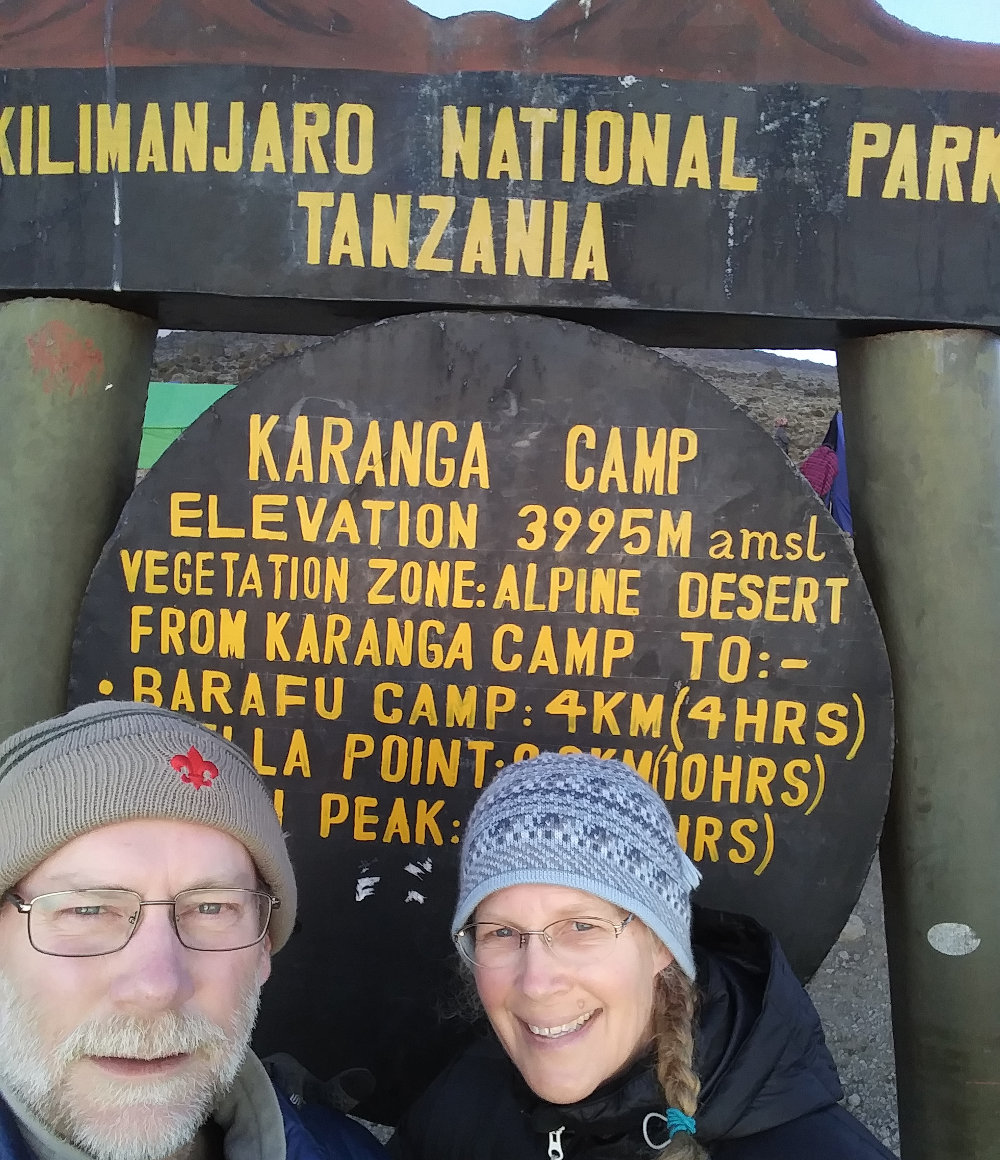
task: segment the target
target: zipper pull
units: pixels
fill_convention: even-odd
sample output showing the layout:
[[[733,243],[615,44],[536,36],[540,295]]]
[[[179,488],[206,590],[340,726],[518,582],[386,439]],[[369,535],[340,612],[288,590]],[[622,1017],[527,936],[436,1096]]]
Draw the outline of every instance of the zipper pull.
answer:
[[[564,1160],[564,1155],[561,1143],[561,1137],[566,1127],[562,1126],[556,1130],[549,1131],[549,1137],[548,1154],[549,1160]]]

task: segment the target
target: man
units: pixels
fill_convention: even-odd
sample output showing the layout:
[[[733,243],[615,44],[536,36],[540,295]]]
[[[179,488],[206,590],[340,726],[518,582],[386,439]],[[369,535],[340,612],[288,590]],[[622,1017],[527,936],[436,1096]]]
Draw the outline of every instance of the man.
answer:
[[[271,956],[285,944],[295,924],[296,887],[281,828],[268,795],[246,755],[216,734],[175,713],[143,704],[106,701],[30,727],[0,744],[0,1160],[208,1160],[379,1160],[383,1149],[360,1125],[325,1107],[298,1109],[274,1087],[248,1046]]]

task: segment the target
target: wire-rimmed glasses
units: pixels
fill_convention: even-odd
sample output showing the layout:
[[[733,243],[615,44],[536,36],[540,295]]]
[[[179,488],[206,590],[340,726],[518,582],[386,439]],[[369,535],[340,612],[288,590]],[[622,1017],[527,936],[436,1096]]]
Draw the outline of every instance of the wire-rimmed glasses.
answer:
[[[10,891],[3,896],[28,918],[28,940],[34,949],[43,954],[64,957],[91,957],[113,953],[125,948],[138,926],[143,906],[170,906],[173,926],[180,943],[190,949],[202,951],[225,951],[243,949],[263,940],[273,910],[280,906],[280,900],[262,890],[222,887],[184,890],[171,899],[143,900],[137,892],[119,888],[92,888],[45,893],[28,900]]]
[[[460,929],[455,936],[456,945],[463,956],[473,965],[486,968],[509,967],[517,962],[531,935],[538,936],[558,961],[569,966],[585,966],[601,960],[610,954],[623,931],[636,916],[630,913],[619,924],[605,917],[578,916],[557,920],[536,931],[523,931],[509,924],[486,922],[472,922]]]

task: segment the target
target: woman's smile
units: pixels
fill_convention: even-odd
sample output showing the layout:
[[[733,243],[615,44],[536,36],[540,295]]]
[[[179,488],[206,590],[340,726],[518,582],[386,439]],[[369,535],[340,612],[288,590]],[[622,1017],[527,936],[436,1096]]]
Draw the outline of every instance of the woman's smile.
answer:
[[[590,1011],[566,1023],[554,1026],[544,1026],[528,1023],[527,1025],[532,1034],[543,1038],[554,1039],[562,1038],[582,1029],[599,1011]]]

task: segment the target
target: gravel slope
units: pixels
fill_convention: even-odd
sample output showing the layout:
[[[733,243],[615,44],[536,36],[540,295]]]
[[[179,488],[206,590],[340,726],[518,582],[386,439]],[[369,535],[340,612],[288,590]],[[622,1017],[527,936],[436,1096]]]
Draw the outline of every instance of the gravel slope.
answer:
[[[828,1043],[836,1061],[845,1093],[845,1104],[890,1150],[899,1151],[894,1060],[880,873],[876,859],[852,916],[808,988],[822,1018]]]

